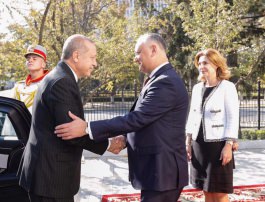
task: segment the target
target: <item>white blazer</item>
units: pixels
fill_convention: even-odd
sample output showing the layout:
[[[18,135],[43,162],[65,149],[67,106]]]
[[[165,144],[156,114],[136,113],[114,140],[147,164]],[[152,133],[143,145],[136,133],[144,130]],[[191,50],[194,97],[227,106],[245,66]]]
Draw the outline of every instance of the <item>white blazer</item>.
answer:
[[[193,87],[191,101],[190,109],[188,119],[186,126],[186,134],[191,134],[193,141],[197,139],[198,134],[201,122],[202,120],[204,137],[204,141],[208,142],[221,141],[229,139],[238,139],[239,119],[239,103],[237,91],[234,84],[231,82],[226,80],[222,80],[212,91],[206,99],[202,107],[202,100],[204,88],[204,83],[200,82]]]

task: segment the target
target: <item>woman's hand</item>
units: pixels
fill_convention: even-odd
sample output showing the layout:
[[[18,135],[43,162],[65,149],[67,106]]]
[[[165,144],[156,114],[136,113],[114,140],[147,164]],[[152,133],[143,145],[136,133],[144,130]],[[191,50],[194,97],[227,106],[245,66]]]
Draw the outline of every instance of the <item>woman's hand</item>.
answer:
[[[190,161],[192,157],[191,148],[192,140],[191,136],[193,135],[190,134],[186,134],[186,142],[185,140],[186,145],[186,149],[188,161]]]
[[[229,163],[232,159],[232,145],[230,144],[225,144],[225,145],[222,150],[220,158],[221,161],[222,159],[222,164],[223,166]]]
[[[188,161],[190,161],[192,157],[191,148],[191,144],[187,145],[186,144],[186,149]]]
[[[234,140],[233,145],[232,147],[233,151],[237,151],[239,147],[239,143],[235,141]]]

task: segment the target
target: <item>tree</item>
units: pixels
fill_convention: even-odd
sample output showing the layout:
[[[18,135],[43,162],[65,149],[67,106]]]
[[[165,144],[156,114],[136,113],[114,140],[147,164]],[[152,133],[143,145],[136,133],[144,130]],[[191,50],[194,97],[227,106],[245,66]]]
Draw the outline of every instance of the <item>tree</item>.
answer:
[[[249,22],[248,20],[245,20],[245,16],[253,15],[251,9],[258,1],[261,5],[262,0],[251,1],[237,0],[230,1],[220,0],[192,0],[188,2],[183,2],[178,5],[172,6],[172,11],[178,13],[183,22],[182,25],[188,37],[192,39],[194,43],[186,47],[193,52],[197,52],[199,50],[211,47],[217,49],[227,56],[232,53],[234,56],[238,57],[238,68],[234,68],[232,69],[235,74],[246,72],[246,74],[238,75],[237,79],[241,76],[240,82],[244,79],[246,75],[253,75],[264,63],[264,43],[261,42],[264,40],[264,34],[262,37],[261,35],[254,37],[247,36],[246,39],[242,38],[242,33],[246,32]],[[245,61],[246,54],[249,59],[247,65]],[[250,40],[249,45],[243,42],[249,40]],[[248,49],[247,53],[241,50],[245,50]],[[260,13],[264,18],[264,13]]]
[[[126,87],[134,85],[135,79],[140,86],[144,80],[142,72],[141,74],[133,61],[134,59],[134,48],[136,40],[139,35],[147,32],[159,26],[155,21],[155,15],[149,15],[149,17],[142,15],[142,9],[139,9],[140,5],[136,3],[134,12],[132,16],[126,15],[126,10],[128,7],[127,3],[118,5],[116,3],[111,5],[99,14],[95,32],[95,39],[98,45],[99,67],[94,74],[93,78],[99,80],[97,87],[93,89],[95,93],[98,89],[106,89],[111,95],[111,99],[113,102],[113,97],[118,90],[123,91]],[[82,82],[88,82],[88,80]]]
[[[265,5],[263,0],[259,0],[252,1],[247,13],[243,16],[242,16],[241,20],[246,21],[245,25],[244,30],[241,31],[240,35],[240,39],[239,43],[244,47],[239,51],[239,60],[242,68],[234,72],[237,73],[239,80],[237,81],[237,85],[245,88],[249,90],[254,87],[253,83],[256,84],[259,77],[261,80],[265,81],[265,42],[264,44],[265,36]]]
[[[183,21],[183,26],[184,30],[189,37],[194,41],[193,47],[190,47],[190,49],[197,51],[201,49],[212,47],[224,52],[229,52],[238,49],[239,45],[235,43],[237,38],[239,37],[239,33],[243,30],[244,22],[239,19],[248,11],[249,5],[249,1],[239,0],[234,0],[232,4],[227,1],[223,0],[191,0],[190,3],[184,2],[178,4],[176,10],[179,14],[179,16]]]
[[[134,47],[134,39],[131,34],[131,31],[128,27],[129,19],[125,17],[126,5],[121,6],[117,6],[117,4],[112,4],[107,8],[102,11],[99,15],[95,25],[97,28],[94,32],[94,40],[96,41],[98,48],[98,67],[94,74],[93,74],[92,78],[99,81],[97,88],[94,88],[95,91],[86,94],[92,96],[94,92],[100,89],[104,89],[111,94],[112,101],[117,89],[124,90],[128,85],[132,85],[132,80],[136,77],[137,71],[133,63]],[[88,86],[87,82],[92,81],[89,79],[82,82],[87,84],[84,86]]]
[[[187,47],[193,43],[192,39],[187,36],[182,26],[182,21],[175,9],[175,5],[180,3],[182,1],[177,1],[173,4],[168,3],[168,7],[164,8],[161,12],[157,13],[155,23],[156,21],[157,26],[153,27],[153,32],[158,32],[162,35],[166,42],[168,47],[167,50],[168,50],[167,54],[169,58],[169,60],[175,68],[178,73],[180,74],[187,86],[192,86],[190,78],[194,78],[195,73],[194,68],[190,66],[189,59],[189,55],[191,55],[191,51]]]
[[[30,11],[25,14],[21,13],[22,17],[25,18],[25,26],[15,23],[9,26],[9,30],[12,35],[12,37],[9,42],[4,42],[0,48],[2,50],[0,55],[3,59],[1,62],[5,71],[9,69],[16,69],[15,73],[7,79],[11,79],[11,77],[15,80],[24,79],[27,72],[24,68],[24,61],[23,54],[29,44],[42,44],[47,50],[49,68],[54,67],[60,59],[61,52],[63,44],[66,38],[75,33],[79,33],[88,36],[93,35],[92,31],[96,29],[94,25],[98,14],[106,7],[115,1],[109,0],[75,0],[77,1],[69,0],[66,1],[62,0],[43,0],[44,9],[30,9]],[[25,1],[30,5],[31,1]],[[6,55],[3,53],[9,53]]]
[[[24,42],[34,40],[34,36],[31,35],[31,31],[21,25],[21,24],[15,23],[8,26],[9,31],[9,35],[6,33],[0,33],[0,67],[1,76],[0,81],[4,83],[10,81],[15,81],[24,79],[27,72],[25,65],[25,61],[24,54],[28,45],[29,44]],[[1,5],[0,14],[0,20],[6,19],[5,20],[6,23],[8,18],[13,20],[22,19],[21,21],[22,23],[26,13],[28,13],[30,7],[24,5],[32,3],[32,1],[28,0],[24,0],[19,2],[14,0],[9,1],[0,1],[0,7]],[[21,8],[22,4],[25,6]]]

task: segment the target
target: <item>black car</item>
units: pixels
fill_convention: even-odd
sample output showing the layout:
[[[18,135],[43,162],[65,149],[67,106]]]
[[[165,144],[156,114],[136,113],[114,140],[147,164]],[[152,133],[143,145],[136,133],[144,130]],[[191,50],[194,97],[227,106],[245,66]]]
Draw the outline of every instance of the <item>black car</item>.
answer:
[[[25,146],[28,139],[30,129],[31,119],[31,115],[23,102],[14,99],[2,97],[0,95],[0,202],[30,202],[27,194],[18,184],[19,179],[18,172],[20,163]]]

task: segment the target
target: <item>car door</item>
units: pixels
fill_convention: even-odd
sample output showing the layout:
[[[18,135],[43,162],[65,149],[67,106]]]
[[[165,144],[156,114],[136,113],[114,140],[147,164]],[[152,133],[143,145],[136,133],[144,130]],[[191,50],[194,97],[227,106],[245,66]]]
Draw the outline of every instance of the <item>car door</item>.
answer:
[[[14,99],[2,97],[0,97],[0,202],[28,202],[29,200],[27,194],[18,184],[19,176],[17,175],[19,166],[26,143],[28,139],[30,129],[31,119],[31,115],[24,103]]]

